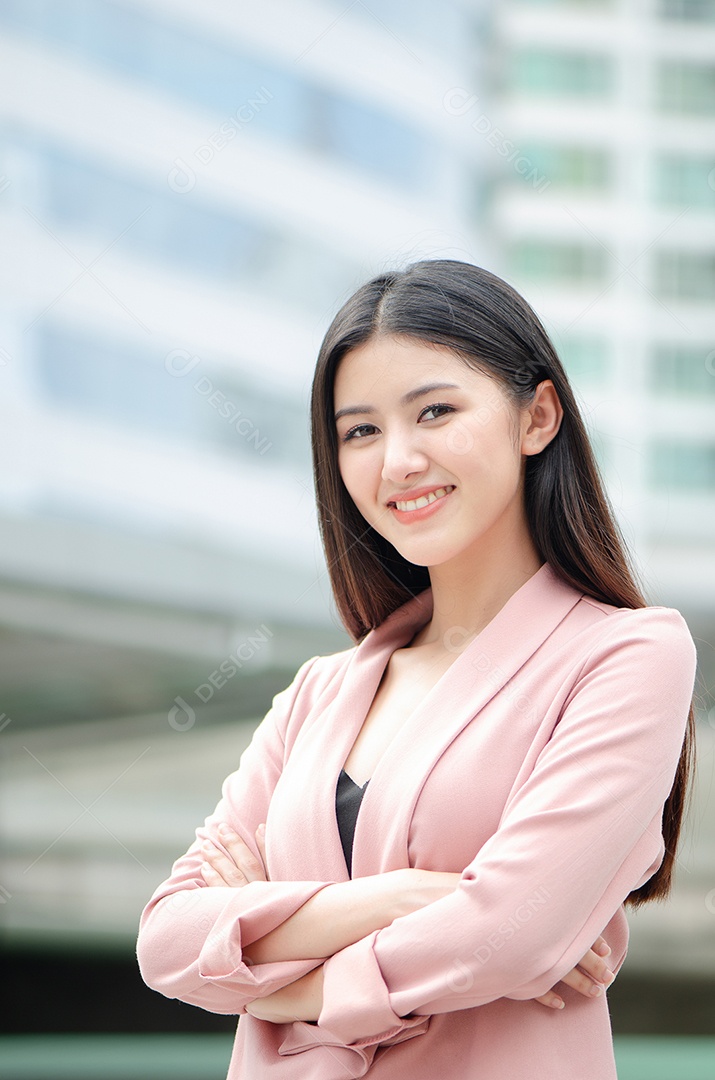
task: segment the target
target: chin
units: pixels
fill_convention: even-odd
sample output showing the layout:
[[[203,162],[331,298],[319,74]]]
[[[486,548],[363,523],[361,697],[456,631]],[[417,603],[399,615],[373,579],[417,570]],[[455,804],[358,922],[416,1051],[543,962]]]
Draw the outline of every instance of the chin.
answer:
[[[461,550],[448,549],[432,544],[428,545],[404,544],[398,547],[394,542],[390,542],[405,560],[417,566],[429,568],[435,567],[445,564],[457,556]]]

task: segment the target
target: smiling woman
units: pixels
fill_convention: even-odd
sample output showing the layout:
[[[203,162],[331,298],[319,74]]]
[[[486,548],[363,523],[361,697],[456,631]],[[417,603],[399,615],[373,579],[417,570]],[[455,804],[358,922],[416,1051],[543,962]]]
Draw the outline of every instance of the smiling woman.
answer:
[[[317,510],[337,608],[356,645],[342,653],[306,660],[289,688],[277,695],[214,810],[143,912],[137,953],[144,978],[154,989],[209,1010],[241,1015],[229,1077],[337,1080],[349,1076],[500,1080],[616,1080],[606,988],[625,959],[629,935],[624,908],[668,895],[688,783],[693,730],[694,641],[679,611],[647,604],[635,581],[568,380],[538,317],[504,281],[471,264],[436,260],[375,278],[358,290],[332,321],[318,356],[312,395],[312,434]]]
[[[529,405],[518,410],[490,376],[465,364],[452,350],[391,335],[381,335],[350,351],[337,368],[334,391],[339,441],[338,461],[344,486],[363,518],[411,563],[429,567],[433,591],[437,575],[446,586],[446,574],[454,584],[453,593],[464,596],[460,583],[473,574],[475,565],[489,566],[489,576],[501,576],[493,560],[498,558],[504,569],[514,562],[535,572],[541,561],[529,534],[523,499],[524,472],[528,456],[539,453],[557,433],[563,412],[551,380],[541,381]],[[362,401],[370,395],[379,405],[342,405],[349,401]]]

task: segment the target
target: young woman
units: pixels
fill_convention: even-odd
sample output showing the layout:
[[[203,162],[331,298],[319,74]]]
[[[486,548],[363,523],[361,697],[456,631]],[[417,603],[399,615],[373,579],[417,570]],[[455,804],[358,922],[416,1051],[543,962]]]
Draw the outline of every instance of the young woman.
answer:
[[[605,990],[625,958],[628,936],[624,907],[668,895],[691,763],[696,652],[686,623],[676,609],[646,605],[632,572],[566,375],[538,318],[513,288],[480,268],[455,261],[426,261],[368,282],[345,304],[330,326],[320,352],[313,386],[312,433],[318,513],[337,608],[356,646],[303,664],[290,687],[277,695],[212,814],[144,910],[137,949],[142,975],[156,990],[215,1012],[241,1014],[229,1077],[341,1080],[346,1077],[506,1080],[612,1080],[616,1075]]]

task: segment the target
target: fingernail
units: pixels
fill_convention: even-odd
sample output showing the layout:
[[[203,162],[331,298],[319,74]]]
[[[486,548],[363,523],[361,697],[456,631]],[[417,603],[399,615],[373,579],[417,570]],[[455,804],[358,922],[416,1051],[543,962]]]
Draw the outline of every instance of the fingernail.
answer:
[[[603,988],[595,984],[590,991],[591,996],[599,996],[603,993]]]
[[[602,981],[605,986],[609,986],[613,982],[615,978],[615,974],[612,972],[607,970],[604,974]]]
[[[610,947],[606,942],[602,942],[596,951],[600,956],[604,956],[608,955],[611,951]]]
[[[258,827],[257,831],[263,833],[265,833],[266,827],[265,823],[261,823]]]
[[[225,823],[222,823],[218,829],[219,833],[223,835],[230,835],[232,832],[231,828]]]
[[[558,1009],[563,1009],[565,1006],[565,1002],[561,999],[557,999],[551,1002],[553,1008]]]

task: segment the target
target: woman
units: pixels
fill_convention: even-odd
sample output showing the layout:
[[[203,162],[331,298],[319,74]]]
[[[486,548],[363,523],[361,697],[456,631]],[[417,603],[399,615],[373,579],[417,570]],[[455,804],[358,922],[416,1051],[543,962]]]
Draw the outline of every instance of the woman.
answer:
[[[454,261],[425,261],[366,283],[340,310],[322,343],[313,385],[312,432],[318,513],[337,609],[357,645],[341,653],[307,660],[264,718],[214,812],[145,909],[137,948],[142,975],[154,989],[213,1011],[241,1014],[229,1077],[371,1077],[607,1080],[616,1076],[605,988],[625,958],[628,935],[624,909],[668,894],[691,762],[696,653],[686,622],[674,608],[648,607],[634,581],[568,381],[542,326],[525,301],[503,281],[476,267]]]

